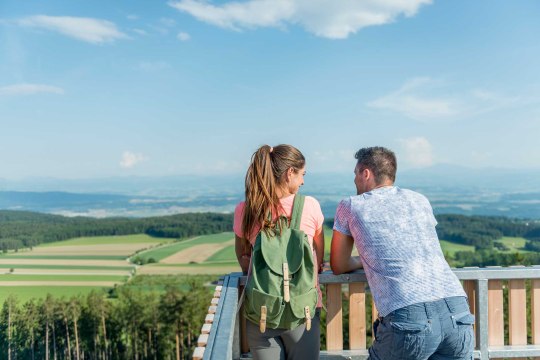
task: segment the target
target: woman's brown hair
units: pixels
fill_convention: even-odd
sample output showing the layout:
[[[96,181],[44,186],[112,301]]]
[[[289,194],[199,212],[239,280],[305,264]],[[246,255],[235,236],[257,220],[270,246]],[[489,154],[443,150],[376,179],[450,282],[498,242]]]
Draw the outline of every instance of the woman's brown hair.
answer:
[[[246,241],[251,235],[255,227],[259,224],[261,225],[261,230],[267,232],[275,228],[276,223],[272,222],[279,213],[281,206],[277,193],[277,189],[281,186],[284,180],[283,176],[291,167],[295,172],[303,169],[305,165],[305,159],[301,152],[291,145],[282,144],[272,148],[267,145],[263,145],[252,155],[251,162],[246,174],[245,183],[245,205],[242,224],[242,232]],[[247,242],[246,248],[250,245]]]

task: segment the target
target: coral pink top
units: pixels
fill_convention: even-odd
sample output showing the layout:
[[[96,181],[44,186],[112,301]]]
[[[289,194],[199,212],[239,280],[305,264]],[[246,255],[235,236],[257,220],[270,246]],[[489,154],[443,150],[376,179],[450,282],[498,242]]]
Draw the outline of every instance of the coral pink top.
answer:
[[[307,234],[311,245],[313,248],[312,241],[313,237],[321,232],[324,219],[320,205],[316,199],[306,195],[304,204],[300,226],[300,229]],[[260,225],[256,226],[253,232],[250,236],[244,236],[242,229],[243,212],[245,206],[245,202],[240,202],[236,207],[234,217],[234,225],[233,227],[235,234],[242,238],[247,238],[253,246],[257,235],[260,230]],[[284,211],[284,215],[290,218],[294,199],[294,194],[283,198],[280,201]]]
[[[315,272],[318,273],[318,259],[313,247],[313,237],[319,234],[322,230],[324,219],[320,205],[316,199],[306,195],[300,224],[300,229],[308,236],[308,240],[312,249],[315,266]],[[253,246],[260,229],[260,225],[256,226],[253,232],[248,236],[244,236],[242,229],[243,213],[245,206],[245,202],[240,202],[235,209],[233,230],[236,235],[241,238],[246,238]],[[283,208],[284,215],[290,218],[294,199],[294,194],[280,199],[281,204]],[[319,290],[319,302],[317,307],[321,307],[322,305],[320,289]],[[318,279],[317,281],[317,288],[319,288]]]

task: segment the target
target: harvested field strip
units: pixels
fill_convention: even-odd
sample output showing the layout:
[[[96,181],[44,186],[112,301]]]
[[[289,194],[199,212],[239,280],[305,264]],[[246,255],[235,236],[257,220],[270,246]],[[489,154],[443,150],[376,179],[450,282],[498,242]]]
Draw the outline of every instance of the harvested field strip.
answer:
[[[98,291],[103,291],[109,289],[99,286],[97,287],[91,286],[65,287],[66,286],[34,286],[30,287],[18,286],[6,286],[1,288],[0,295],[0,303],[4,303],[7,297],[11,294],[15,295],[20,302],[23,303],[32,298],[44,298],[48,293],[52,294],[56,297],[64,297],[68,298],[72,296],[81,295],[85,295],[93,290]]]
[[[30,251],[21,253],[21,256],[36,255],[71,255],[76,256],[80,255],[109,256],[121,256],[126,257],[136,252],[154,247],[156,244],[146,242],[148,243],[134,243],[116,244],[72,245],[48,247],[37,247]]]
[[[74,275],[87,276],[96,275],[119,276],[129,276],[132,269],[128,270],[106,270],[98,269],[94,270],[76,269],[67,269],[63,268],[59,269],[46,269],[42,268],[32,269],[26,269],[16,268],[12,274],[10,271],[12,269],[4,269],[0,269],[1,274],[3,270],[5,275],[47,275],[66,275],[70,276]]]
[[[168,257],[161,260],[160,262],[166,264],[173,264],[180,263],[178,264],[198,263],[202,262],[219,250],[234,244],[234,239],[220,243],[213,243],[201,244],[195,245],[183,250],[176,253]]]
[[[128,276],[111,275],[84,275],[76,274],[70,275],[64,274],[60,275],[48,274],[39,275],[21,274],[13,273],[15,274],[0,274],[0,282],[13,281],[31,281],[35,282],[40,281],[79,281],[77,282],[97,281],[123,282],[127,280]]]
[[[216,252],[211,256],[204,261],[206,262],[227,261],[236,261],[236,259],[235,246],[233,245],[224,248]]]
[[[207,244],[222,243],[229,240],[234,239],[234,234],[231,232],[226,232],[224,233],[201,236],[177,242],[173,244],[161,247],[151,250],[143,252],[137,255],[147,259],[152,258],[157,261],[160,261],[176,253],[184,250],[196,245]]]
[[[220,266],[153,266],[146,266],[142,267],[138,270],[138,274],[143,275],[153,275],[176,274],[225,274],[233,272],[239,272],[241,268],[237,265],[225,265],[221,264]]]
[[[81,237],[68,240],[49,243],[40,245],[39,248],[49,247],[68,246],[73,245],[77,246],[82,245],[93,245],[116,244],[150,243],[157,244],[177,240],[170,238],[158,238],[143,234],[136,234],[134,235],[108,236],[88,237]]]
[[[23,286],[27,287],[36,286],[63,286],[67,287],[90,286],[107,287],[111,287],[120,282],[110,281],[19,281],[21,282],[13,281],[0,281],[0,291],[2,286]]]
[[[83,266],[61,265],[49,265],[15,264],[0,264],[0,268],[4,268],[8,269],[12,268],[17,269],[57,269],[68,270],[72,269],[85,270],[122,270],[129,271],[135,268],[132,266]]]
[[[106,266],[111,267],[120,267],[128,265],[127,261],[123,260],[76,260],[66,259],[61,261],[52,259],[16,259],[10,258],[8,259],[0,258],[0,265],[35,265],[40,266],[55,265],[78,266],[76,267],[85,266],[91,266],[102,267]]]
[[[127,256],[111,256],[89,255],[0,255],[0,260],[3,259],[52,259],[63,260],[67,259],[72,260],[125,260]]]
[[[229,261],[211,262],[196,263],[186,264],[165,264],[161,263],[148,265],[141,267],[137,270],[137,273],[139,273],[141,269],[148,267],[195,267],[200,268],[213,267],[217,267],[225,265],[232,265],[239,266],[237,261],[233,261]]]

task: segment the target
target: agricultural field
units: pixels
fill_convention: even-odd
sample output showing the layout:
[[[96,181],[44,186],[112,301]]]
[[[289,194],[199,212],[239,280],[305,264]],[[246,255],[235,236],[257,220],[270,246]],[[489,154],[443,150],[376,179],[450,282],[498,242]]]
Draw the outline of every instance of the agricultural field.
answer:
[[[218,275],[240,271],[236,258],[234,246],[234,235],[231,231],[218,234],[199,236],[184,240],[154,238],[143,234],[123,236],[87,237],[52,243],[17,252],[0,255],[0,303],[11,293],[15,293],[22,301],[31,297],[43,297],[48,293],[60,296],[70,296],[76,294],[83,294],[95,289],[110,289],[120,284],[125,284],[135,275]],[[442,251],[452,256],[458,251],[474,251],[474,247],[441,240]],[[526,239],[507,237],[497,240],[509,248],[505,252],[521,252]],[[325,226],[325,261],[329,260],[332,230]],[[142,266],[134,263],[142,260]]]
[[[138,235],[93,237],[79,238],[46,244],[32,248],[0,255],[0,304],[10,294],[15,294],[20,300],[24,301],[30,298],[43,297],[48,293],[61,297],[87,293],[97,289],[109,289],[119,284],[125,283],[136,271],[136,266],[129,262],[128,257],[134,253],[174,241],[174,239],[160,239],[142,234]]]

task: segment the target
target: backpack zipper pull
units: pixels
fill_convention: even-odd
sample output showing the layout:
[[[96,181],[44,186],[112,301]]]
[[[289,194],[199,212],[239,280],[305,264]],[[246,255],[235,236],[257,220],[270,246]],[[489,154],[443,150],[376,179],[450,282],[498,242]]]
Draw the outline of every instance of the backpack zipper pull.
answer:
[[[306,325],[306,329],[308,332],[311,328],[311,319],[309,306],[306,306],[305,309],[305,315]]]
[[[283,263],[283,270],[284,284],[283,282],[284,288],[284,301],[286,302],[290,302],[290,293],[289,286],[290,288],[289,272],[288,263]]]
[[[266,325],[267,309],[265,305],[261,306],[261,311],[260,328],[260,332],[263,333],[264,333],[266,329]]]

